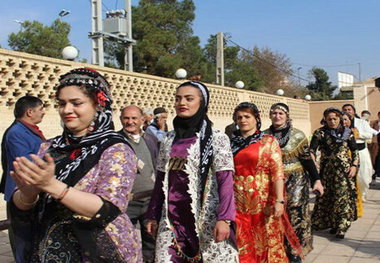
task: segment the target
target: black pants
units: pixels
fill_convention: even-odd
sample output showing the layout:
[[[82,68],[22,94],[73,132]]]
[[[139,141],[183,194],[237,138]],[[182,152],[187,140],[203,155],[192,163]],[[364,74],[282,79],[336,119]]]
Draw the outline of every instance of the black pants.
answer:
[[[155,248],[155,238],[150,235],[146,231],[146,221],[144,217],[149,204],[150,199],[146,201],[131,201],[128,206],[127,212],[126,212],[131,221],[135,227],[139,222],[140,227],[142,243],[142,247],[143,261],[147,263],[154,262]]]

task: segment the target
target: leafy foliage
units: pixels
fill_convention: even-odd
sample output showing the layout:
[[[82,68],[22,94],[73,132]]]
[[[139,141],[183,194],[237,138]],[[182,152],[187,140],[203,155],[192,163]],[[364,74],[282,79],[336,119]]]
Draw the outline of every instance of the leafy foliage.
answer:
[[[203,59],[199,38],[193,35],[192,27],[192,23],[195,17],[195,6],[192,0],[187,0],[180,1],[172,0],[141,0],[138,6],[133,7],[133,38],[137,40],[137,44],[134,48],[134,67],[136,71],[141,72],[168,77],[173,77],[176,70],[181,67],[186,69],[189,74],[196,74]]]
[[[327,73],[321,68],[315,67],[308,73],[310,74],[314,77],[315,81],[307,85],[306,88],[311,91],[311,95],[314,101],[315,100],[327,100],[331,99],[333,91],[335,90],[336,86],[332,86]]]
[[[21,24],[23,29],[16,33],[11,33],[8,37],[8,43],[10,47],[14,50],[39,55],[51,57],[56,58],[62,58],[61,52],[63,48],[70,45],[68,37],[71,28],[69,24],[58,19],[57,19],[49,26],[45,26],[41,23],[37,21],[25,21]]]

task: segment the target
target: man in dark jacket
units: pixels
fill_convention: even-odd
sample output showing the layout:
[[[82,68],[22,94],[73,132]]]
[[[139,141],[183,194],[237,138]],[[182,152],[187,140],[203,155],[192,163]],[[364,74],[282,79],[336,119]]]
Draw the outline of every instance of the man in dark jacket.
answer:
[[[16,102],[14,110],[15,121],[11,125],[5,132],[2,139],[2,163],[3,175],[1,181],[0,192],[4,193],[4,198],[7,203],[7,217],[11,222],[8,232],[12,251],[17,262],[22,262],[21,256],[24,248],[29,245],[26,241],[28,238],[28,226],[22,226],[18,225],[16,229],[16,223],[12,219],[10,204],[14,190],[16,185],[9,172],[14,170],[13,165],[13,161],[18,157],[24,156],[30,159],[30,154],[36,154],[38,151],[41,143],[45,140],[44,136],[37,126],[42,120],[45,113],[43,103],[39,98],[31,96],[23,96]]]
[[[124,128],[118,132],[125,136],[128,141],[135,152],[138,160],[138,169],[132,190],[132,196],[128,206],[127,213],[134,225],[138,223],[140,224],[142,243],[142,247],[144,262],[154,262],[155,239],[148,234],[145,229],[145,225],[146,223],[144,219],[145,213],[148,207],[151,196],[154,186],[156,161],[158,154],[158,144],[157,139],[154,135],[144,132],[141,128],[144,122],[143,110],[133,104],[124,108],[121,112],[120,120]]]

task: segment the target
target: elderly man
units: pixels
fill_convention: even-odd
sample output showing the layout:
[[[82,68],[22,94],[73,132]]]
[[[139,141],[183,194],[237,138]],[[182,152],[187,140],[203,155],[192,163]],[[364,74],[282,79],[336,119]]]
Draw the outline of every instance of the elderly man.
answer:
[[[138,160],[138,169],[136,178],[132,190],[132,199],[128,206],[127,213],[134,225],[140,224],[142,242],[142,246],[144,262],[154,262],[155,239],[148,234],[145,229],[145,222],[144,218],[154,186],[155,176],[155,169],[156,159],[158,155],[158,143],[156,138],[152,135],[144,132],[141,128],[145,120],[142,111],[138,106],[131,105],[124,108],[121,113],[120,120],[123,127],[119,132],[126,138],[135,152]]]
[[[24,156],[29,158],[30,154],[35,154],[38,152],[41,142],[45,140],[44,136],[37,126],[42,120],[45,113],[43,103],[39,98],[31,96],[23,96],[15,104],[14,112],[15,120],[5,132],[2,141],[2,161],[3,175],[1,181],[0,191],[4,194],[4,198],[7,203],[7,217],[12,222],[8,232],[13,254],[17,262],[24,262],[21,257],[23,249],[29,245],[29,244],[23,242],[28,236],[28,225],[24,223],[22,231],[16,232],[14,225],[19,224],[12,219],[12,213],[9,205],[16,185],[9,172],[13,170],[13,161],[18,157]]]
[[[351,104],[344,104],[341,110],[353,116],[355,116],[354,121],[354,127],[358,129],[359,136],[356,141],[359,152],[360,165],[359,172],[359,182],[360,190],[362,194],[362,200],[366,202],[366,196],[368,192],[370,181],[371,183],[372,171],[373,171],[372,167],[371,158],[366,144],[366,140],[371,140],[373,135],[372,130],[369,125],[367,121],[361,119],[357,116],[355,107]]]

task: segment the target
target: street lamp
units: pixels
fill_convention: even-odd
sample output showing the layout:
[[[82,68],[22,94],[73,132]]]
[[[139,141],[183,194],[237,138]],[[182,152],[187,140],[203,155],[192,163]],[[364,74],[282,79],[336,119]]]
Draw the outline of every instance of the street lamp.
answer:
[[[65,47],[62,51],[62,54],[63,58],[67,60],[74,61],[75,59],[78,55],[78,51],[75,47],[71,46],[69,46]]]
[[[276,92],[277,95],[279,96],[283,96],[284,94],[284,90],[282,89],[278,89]]]
[[[300,87],[300,69],[302,69],[302,67],[298,67],[297,69],[298,75],[298,84]]]
[[[240,89],[244,88],[244,84],[245,85],[243,81],[238,81],[235,83],[235,87]]]
[[[181,79],[182,79],[186,78],[187,74],[187,71],[185,69],[181,68],[179,68],[176,72],[175,74],[176,78]]]
[[[70,14],[70,11],[63,9],[59,12],[59,15],[61,18]]]
[[[20,30],[22,30],[23,25],[24,21],[19,20],[16,19],[12,21],[20,24]]]
[[[306,95],[305,98],[306,101],[311,101],[311,95]]]

